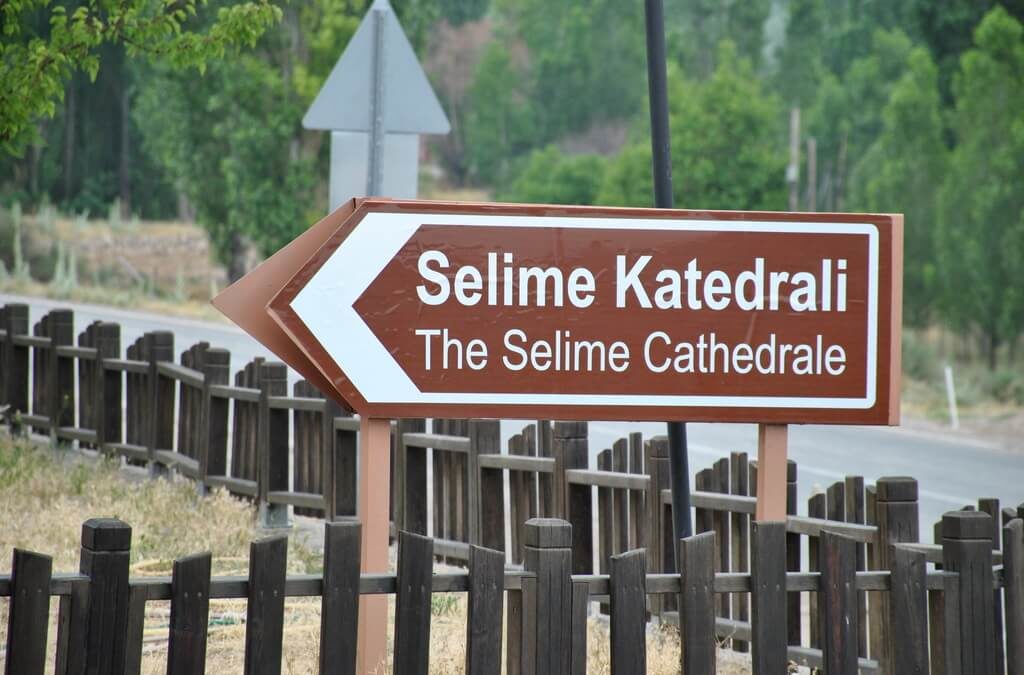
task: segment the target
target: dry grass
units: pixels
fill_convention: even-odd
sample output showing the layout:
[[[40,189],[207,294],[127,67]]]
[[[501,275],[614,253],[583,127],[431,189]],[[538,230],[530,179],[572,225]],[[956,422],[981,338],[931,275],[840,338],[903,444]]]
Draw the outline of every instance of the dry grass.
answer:
[[[191,319],[228,323],[227,319],[207,301],[190,299],[180,300],[161,298],[146,294],[140,290],[91,285],[83,281],[77,287],[67,290],[59,290],[48,284],[36,281],[21,281],[11,278],[0,280],[0,292],[59,300],[107,306]]]
[[[92,516],[117,516],[133,526],[132,576],[168,575],[174,558],[206,549],[214,554],[214,575],[246,575],[249,542],[258,537],[253,506],[218,490],[206,498],[197,497],[193,483],[185,480],[145,480],[125,472],[116,462],[85,458],[77,452],[56,452],[0,437],[0,573],[10,573],[10,552],[15,546],[53,555],[55,572],[77,570],[81,523]],[[464,594],[437,594],[432,601],[430,672],[442,675],[464,673],[466,621],[466,600]],[[286,603],[283,673],[293,675],[317,673],[321,606],[317,598],[291,598]],[[207,673],[241,673],[244,659],[245,600],[215,600],[211,602]],[[152,675],[165,672],[169,603],[152,602],[147,605],[144,639],[142,673]],[[679,650],[678,632],[672,627],[652,627],[647,636],[648,672],[654,675],[678,674]],[[589,673],[610,674],[608,623],[594,618],[589,624]],[[296,536],[290,536],[289,572],[312,573],[320,571],[320,555]],[[749,659],[721,650],[719,673],[736,674],[749,672]],[[7,599],[0,600],[0,646],[6,644]],[[52,601],[50,634],[51,650],[55,637],[56,601]],[[389,606],[393,617],[393,595]]]

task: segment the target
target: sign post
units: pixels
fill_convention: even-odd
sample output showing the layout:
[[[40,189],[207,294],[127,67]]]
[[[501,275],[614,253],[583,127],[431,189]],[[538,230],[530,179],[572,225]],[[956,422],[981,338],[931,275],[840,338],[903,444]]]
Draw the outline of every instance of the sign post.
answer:
[[[389,525],[390,446],[390,421],[384,418],[362,417],[360,421],[359,452],[359,516],[364,525],[361,552],[361,573],[388,573]],[[378,673],[386,665],[387,595],[368,595],[360,597],[358,639],[358,673]]]
[[[898,424],[903,217],[896,215],[702,211],[365,200],[346,204],[228,290],[214,303],[293,366],[361,416],[359,516],[363,519],[363,571],[376,573],[387,568],[389,456],[389,418],[414,417],[733,421],[759,423],[758,519],[784,520],[787,423]],[[386,605],[361,597],[361,663],[368,669],[383,658]]]
[[[652,164],[655,206],[659,208],[673,208],[672,167],[669,124],[663,0],[645,0],[645,15],[650,117],[651,123]],[[689,469],[686,428],[685,422],[676,420],[667,422],[670,468],[670,485],[672,500],[673,531],[676,541],[691,536]],[[677,547],[673,547],[673,556],[678,554]]]

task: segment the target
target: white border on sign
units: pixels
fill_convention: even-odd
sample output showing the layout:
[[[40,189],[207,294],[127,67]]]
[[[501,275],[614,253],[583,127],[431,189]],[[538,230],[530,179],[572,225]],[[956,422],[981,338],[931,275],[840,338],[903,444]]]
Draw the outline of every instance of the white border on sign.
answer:
[[[368,213],[293,300],[290,306],[370,404],[428,404],[628,406],[868,409],[875,405],[877,390],[877,360],[879,241],[878,227],[868,223],[827,223],[620,218],[421,213]],[[497,393],[449,393],[420,391],[354,309],[353,305],[421,225],[540,228],[570,228],[833,234],[867,235],[869,245],[866,396],[853,398],[771,396]]]

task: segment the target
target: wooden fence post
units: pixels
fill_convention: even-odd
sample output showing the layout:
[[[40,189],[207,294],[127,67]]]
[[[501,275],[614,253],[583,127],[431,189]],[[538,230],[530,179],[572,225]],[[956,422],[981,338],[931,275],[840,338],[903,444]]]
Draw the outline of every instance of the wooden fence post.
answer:
[[[845,511],[846,522],[860,524],[865,524],[865,497],[864,480],[862,476],[847,476],[845,480],[845,496],[846,500]],[[866,593],[860,590],[857,595],[858,627],[858,652],[860,656],[867,657],[867,630]],[[866,571],[866,545],[857,543],[856,548],[856,563],[858,571]]]
[[[629,546],[628,511],[627,490],[621,489],[612,489],[612,544],[611,553],[616,554],[625,552]],[[618,473],[628,473],[628,441],[624,438],[620,438],[613,443],[612,452],[612,463],[611,470]],[[588,489],[588,494],[592,491]]]
[[[408,532],[399,532],[398,542],[393,665],[392,672],[415,675],[428,675],[429,654],[432,563],[433,557],[433,539]]]
[[[203,672],[205,667],[209,613],[209,595],[212,557],[210,553],[200,553],[175,560],[173,564],[172,589],[172,599],[169,623],[167,670],[168,675],[189,675]]]
[[[802,640],[802,625],[801,594],[797,592],[787,593],[787,607],[788,645],[800,645]],[[798,464],[793,460],[787,460],[787,515],[797,515],[798,511]],[[801,563],[802,536],[797,533],[786,533],[786,571],[799,572]]]
[[[643,548],[611,557],[610,563],[610,636],[611,670],[614,675],[646,673],[646,556]]]
[[[1003,554],[1005,613],[1007,675],[1024,675],[1024,520],[1015,517],[1003,529]]]
[[[918,485],[916,479],[908,477],[883,477],[876,480],[875,503],[875,518],[878,529],[878,543],[874,548],[874,558],[872,569],[887,570],[891,567],[891,545],[899,543],[917,543],[919,539]],[[893,657],[895,646],[886,618],[891,616],[890,593],[876,592],[871,599],[871,623],[877,627],[871,632],[878,641],[871,644],[872,655],[879,661],[883,673],[893,673]]]
[[[211,396],[212,385],[227,385],[230,380],[230,354],[226,349],[210,348],[205,353],[203,368],[204,380],[201,396],[202,424],[199,448],[197,487],[200,494],[204,494],[207,489],[205,482],[209,475],[221,476],[226,475],[226,459],[229,401],[225,398]]]
[[[1004,673],[1006,669],[1004,658],[1004,622],[1001,589],[994,589],[994,633],[995,643],[993,647],[995,658],[995,668],[998,673]],[[1000,503],[999,498],[978,498],[978,511],[990,514],[992,531],[991,536],[993,552],[1001,550]]]
[[[819,616],[824,668],[826,675],[858,675],[858,658],[856,596],[855,582],[856,568],[855,546],[852,539],[826,531],[821,534],[821,564]]]
[[[122,442],[122,373],[117,370],[108,370],[105,365],[106,359],[118,359],[121,354],[121,345],[120,324],[104,322],[96,325],[94,336],[96,353],[95,374],[95,394],[90,408],[93,414],[97,440],[97,449],[104,453],[106,444],[118,443]]]
[[[705,532],[678,541],[681,591],[679,601],[679,614],[682,673],[716,673],[717,645],[715,627],[715,595],[714,591],[715,563],[715,533]]]
[[[731,566],[732,572],[749,572],[749,516],[743,513],[733,512],[731,516],[731,541],[730,545],[732,557]],[[730,458],[730,494],[746,497],[749,491],[748,478],[748,457],[746,453],[732,452]],[[732,595],[732,617],[746,623],[749,619],[748,598],[746,594],[737,593]],[[749,652],[749,643],[734,638],[732,644],[733,650],[740,652]]]
[[[500,469],[481,467],[478,460],[479,454],[498,454],[500,446],[500,421],[473,420],[470,426],[471,513],[476,510],[477,515],[471,535],[476,538],[471,542],[495,551],[505,552],[505,529],[504,472]]]
[[[125,667],[129,590],[129,555],[131,540],[131,527],[119,519],[97,518],[88,520],[83,524],[80,572],[90,579],[88,622],[88,631],[86,641],[86,674],[124,675]]]
[[[611,558],[614,553],[614,513],[613,490],[607,487],[597,487],[598,527],[598,574],[607,574]],[[602,471],[612,471],[612,452],[609,448],[597,453],[597,470]],[[601,613],[607,614],[609,606],[605,603],[601,603],[600,608]]]
[[[788,663],[787,648],[788,636],[787,632],[788,608],[786,602],[786,524],[778,522],[752,522],[751,527],[751,589],[752,675],[775,675],[786,672]]]
[[[470,448],[467,456],[466,495],[468,504],[467,515],[467,539],[470,544],[482,545],[484,540],[483,526],[493,526],[493,508],[487,508],[492,520],[483,521],[485,501],[490,507],[496,496],[501,499],[502,493],[482,493],[481,473],[477,457],[482,454],[496,454],[500,452],[500,420],[472,419],[469,423],[469,432]]]
[[[504,556],[502,552],[471,545],[468,562],[469,574],[465,672],[469,675],[501,675],[502,624],[504,585]]]
[[[891,614],[888,619],[892,627],[894,643],[900,647],[894,651],[894,672],[903,675],[925,675],[929,672],[928,615],[925,554],[894,545],[890,559],[890,593],[892,597],[890,604]]]
[[[674,553],[672,547],[665,550],[664,524],[662,518],[661,490],[669,488],[668,450],[667,438],[663,436],[655,436],[647,442],[646,472],[650,480],[646,496],[647,559],[649,572],[667,572],[674,571]],[[653,595],[648,598],[650,610],[653,614],[661,614],[664,598],[660,595]]]
[[[288,491],[288,410],[270,409],[269,397],[287,395],[287,370],[284,364],[276,362],[260,364],[260,399],[258,409],[257,459],[257,501],[260,526],[266,528],[288,527],[288,513],[287,504],[270,503],[268,496],[270,492]]]
[[[321,488],[325,504],[324,518],[330,522],[341,517],[352,517],[356,516],[357,476],[356,466],[357,456],[353,433],[336,429],[335,420],[340,417],[350,417],[350,413],[331,398],[327,398],[320,420],[322,425],[321,440],[322,444],[321,465]],[[346,446],[345,441],[349,439],[353,440]]]
[[[250,546],[244,668],[245,675],[280,675],[282,651],[285,591],[288,541],[284,535],[253,542]]]
[[[46,312],[32,327],[32,337],[47,339],[46,346],[31,346],[31,386],[30,399],[31,414],[49,421],[50,415],[49,405],[51,401],[48,393],[50,382],[49,374],[52,363],[50,357],[52,353],[49,328],[50,320],[50,314]],[[50,426],[40,424],[30,426],[33,433],[40,434],[50,434]]]
[[[427,531],[427,452],[425,448],[406,443],[405,433],[423,433],[426,429],[426,421],[422,419],[400,419],[398,423],[398,451],[397,468],[401,473],[396,475],[398,490],[402,492],[401,509],[396,512],[396,519],[401,519],[401,529],[411,532],[425,535]]]
[[[943,569],[959,574],[958,600],[960,636],[947,635],[946,639],[958,640],[961,648],[961,675],[985,675],[995,673],[993,583],[991,536],[991,517],[986,513],[975,511],[957,511],[943,514]]]
[[[553,443],[556,462],[556,484],[561,491],[562,499],[560,503],[561,511],[571,526],[572,570],[574,574],[590,574],[593,569],[593,533],[591,495],[591,486],[568,484],[565,471],[571,469],[587,469],[589,465],[588,448],[588,422],[555,422],[553,434]]]
[[[7,415],[11,421],[20,413],[29,413],[28,387],[29,371],[29,347],[14,344],[14,337],[28,334],[28,306],[24,304],[9,304],[5,306],[4,327],[7,336],[4,353],[4,371],[5,387],[3,403],[8,406]]]
[[[570,547],[573,541],[572,527],[567,521],[556,519],[530,519],[525,528],[524,566],[526,570],[535,574],[537,586],[534,630],[528,632],[524,630],[523,641],[532,643],[536,657],[535,668],[529,668],[530,664],[523,664],[523,672],[532,672],[536,675],[561,675],[570,671],[571,661],[572,587],[571,578],[574,552]]]
[[[629,549],[647,548],[647,524],[644,518],[644,507],[645,495],[643,490],[629,490],[629,540],[628,545]],[[629,434],[629,473],[643,475],[645,471],[644,462],[644,443],[642,433],[634,432]]]
[[[150,408],[148,416],[148,432],[147,437],[149,474],[153,477],[166,474],[168,470],[154,458],[156,449],[173,449],[174,433],[175,385],[173,381],[159,375],[158,362],[174,362],[174,334],[168,331],[154,331],[145,334],[147,357],[149,362],[148,383]]]
[[[52,573],[52,557],[15,548],[13,554],[10,583],[11,590],[7,632],[5,675],[41,675],[45,672],[47,639],[49,623],[49,611],[50,584]]]
[[[50,436],[53,443],[58,442],[58,430],[62,427],[71,427],[75,425],[75,359],[58,355],[58,347],[74,345],[74,326],[73,311],[66,309],[57,309],[50,312],[49,333],[51,344],[48,354],[49,357],[47,391],[48,398],[47,407],[50,420]]]
[[[555,511],[554,476],[550,473],[538,475],[538,504],[540,517],[555,517]],[[537,457],[553,457],[553,431],[551,422],[547,420],[538,420],[536,424],[537,444]]]
[[[321,615],[320,646],[320,672],[344,675],[355,675],[357,661],[358,619],[360,569],[361,527],[359,521],[325,522],[324,567],[324,580]]]

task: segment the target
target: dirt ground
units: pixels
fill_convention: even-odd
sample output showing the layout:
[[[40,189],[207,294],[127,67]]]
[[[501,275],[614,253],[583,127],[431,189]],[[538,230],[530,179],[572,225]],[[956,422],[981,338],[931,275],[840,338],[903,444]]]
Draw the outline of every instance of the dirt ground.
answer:
[[[198,497],[193,482],[183,479],[148,480],[136,469],[128,469],[114,461],[86,456],[77,451],[52,450],[0,435],[0,574],[9,574],[12,548],[28,549],[53,556],[55,573],[77,571],[82,521],[95,516],[116,516],[132,525],[131,576],[168,576],[174,558],[205,550],[213,552],[213,575],[246,575],[249,542],[266,534],[255,526],[256,515],[253,505],[219,490],[204,498]],[[466,621],[465,594],[436,594],[432,604],[430,672],[445,675],[464,672]],[[294,675],[318,672],[320,605],[316,598],[294,598],[286,601],[283,673]],[[244,658],[245,600],[211,600],[207,672],[220,674],[241,673]],[[142,672],[147,675],[165,672],[169,613],[169,602],[147,603]],[[679,652],[678,632],[670,626],[652,626],[647,635],[648,672],[652,675],[678,674]],[[322,564],[320,554],[307,544],[308,526],[290,531],[288,573],[320,573]],[[594,617],[589,624],[589,673],[610,673],[608,621]],[[720,650],[718,673],[733,675],[749,672],[749,656]],[[0,598],[0,669],[3,665],[6,641],[8,600]],[[53,673],[52,655],[56,634],[56,600],[51,600],[50,657],[47,672]]]

